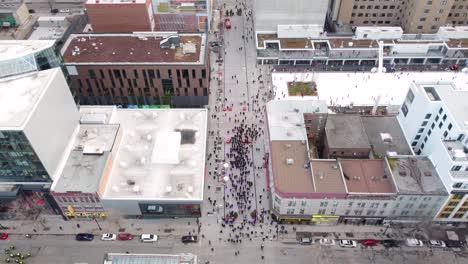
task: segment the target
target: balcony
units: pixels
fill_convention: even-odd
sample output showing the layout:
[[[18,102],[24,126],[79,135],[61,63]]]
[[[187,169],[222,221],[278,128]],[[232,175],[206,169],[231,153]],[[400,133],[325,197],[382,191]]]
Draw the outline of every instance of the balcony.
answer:
[[[461,142],[454,140],[443,140],[443,143],[452,161],[468,161],[468,148],[465,147]]]

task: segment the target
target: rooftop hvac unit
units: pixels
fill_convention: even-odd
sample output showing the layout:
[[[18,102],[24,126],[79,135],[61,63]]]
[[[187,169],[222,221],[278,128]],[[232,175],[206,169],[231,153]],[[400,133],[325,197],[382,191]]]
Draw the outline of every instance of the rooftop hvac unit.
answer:
[[[183,54],[192,54],[196,53],[196,44],[194,43],[187,43],[183,44],[182,48]]]
[[[160,48],[165,49],[170,48],[174,46],[175,47],[179,47],[180,45],[180,39],[178,35],[172,35],[160,41]]]
[[[292,165],[294,162],[294,160],[289,158],[290,159],[286,159],[286,164],[288,165]]]
[[[83,149],[83,155],[102,155],[104,152],[104,146],[91,146],[85,145]]]

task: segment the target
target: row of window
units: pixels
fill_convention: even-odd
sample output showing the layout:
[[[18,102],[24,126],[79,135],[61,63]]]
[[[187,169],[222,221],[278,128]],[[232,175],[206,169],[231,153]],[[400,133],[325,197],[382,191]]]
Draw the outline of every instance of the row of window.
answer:
[[[391,24],[391,21],[369,21],[365,20],[364,22],[363,20],[363,24],[370,24],[368,23],[373,24]],[[352,25],[355,23],[352,19],[350,22],[351,26]]]
[[[373,14],[369,13],[352,13],[351,17],[372,17],[393,17],[393,13],[371,13]]]
[[[400,6],[390,5],[382,5],[384,6],[376,5],[359,5],[361,6],[354,5],[353,8],[354,10],[358,9],[358,8],[362,10],[363,9],[376,9],[374,10],[383,9],[383,10],[390,9],[400,9]]]

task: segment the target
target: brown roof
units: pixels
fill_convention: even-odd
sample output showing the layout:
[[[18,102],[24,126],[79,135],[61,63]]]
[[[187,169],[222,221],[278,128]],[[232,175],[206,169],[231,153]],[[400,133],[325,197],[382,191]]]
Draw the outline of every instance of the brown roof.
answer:
[[[277,34],[258,34],[257,37],[258,41],[258,45],[259,47],[263,47],[264,44],[264,40],[277,40]]]
[[[182,45],[174,49],[161,49],[159,43],[164,38],[147,37],[145,41],[140,39],[135,35],[130,34],[112,35],[100,35],[96,34],[92,35],[78,35],[70,35],[71,39],[69,44],[63,52],[64,63],[175,63],[179,62],[184,63],[194,63],[199,62],[201,49],[202,40],[201,35],[180,36],[181,43],[195,43],[197,52],[193,53],[182,54]]]
[[[307,152],[307,146],[298,140],[286,140],[282,141],[271,141],[271,156],[274,180],[276,188],[285,193],[306,193],[315,192],[313,184],[311,169],[309,168],[304,168],[304,165],[309,163]],[[286,162],[287,159],[293,159],[293,164],[289,165]]]
[[[292,49],[302,49],[306,48],[311,49],[312,47],[311,41],[305,38],[289,38],[287,39],[280,39],[281,47],[283,49],[287,48]]]
[[[343,172],[347,188],[350,193],[395,193],[395,188],[391,177],[391,173],[388,172],[386,168],[386,164],[384,160],[374,160],[352,159],[344,159],[340,161]]]
[[[331,48],[337,49],[342,48],[349,48],[353,49],[358,48],[378,48],[378,42],[374,40],[354,40],[350,38],[334,38],[329,40]],[[349,45],[349,43],[352,43],[352,46]]]
[[[342,173],[338,163],[336,160],[312,160],[312,165],[313,175],[315,186],[317,192],[332,193],[346,193],[345,185],[344,185]]]
[[[462,48],[467,48],[468,46],[468,39],[450,39],[450,40],[446,42],[448,46],[448,47],[453,48],[459,48],[459,45]]]

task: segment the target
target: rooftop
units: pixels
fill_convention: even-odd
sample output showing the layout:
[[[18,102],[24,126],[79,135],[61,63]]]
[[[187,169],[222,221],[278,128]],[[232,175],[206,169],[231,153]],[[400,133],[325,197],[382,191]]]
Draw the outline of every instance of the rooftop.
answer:
[[[465,87],[468,82],[468,75],[461,72],[421,72],[374,73],[364,72],[323,72],[319,73],[305,72],[300,72],[286,73],[274,72],[272,75],[272,85],[276,94],[276,100],[287,100],[292,98],[288,94],[288,90],[287,83],[295,81],[306,82],[316,82],[318,97],[303,96],[305,98],[295,97],[296,100],[307,100],[319,98],[326,101],[329,106],[347,106],[351,105],[360,106],[373,106],[379,97],[379,105],[386,106],[393,106],[402,104],[410,86],[414,81],[421,82],[431,82],[435,83],[449,80],[454,83],[455,87],[460,88]],[[456,105],[451,104],[451,107],[468,107],[466,104]],[[461,94],[465,94],[465,92],[458,94],[455,98]]]
[[[365,39],[357,40],[350,38],[330,38],[329,41],[330,45],[332,49],[341,49],[345,48],[352,49],[356,49],[363,48],[367,49],[371,48],[376,49],[380,46],[376,40],[371,40]]]
[[[356,115],[351,115],[329,114],[327,120],[325,127],[326,137],[327,143],[329,148],[362,148],[360,149],[370,148],[370,146],[367,135],[362,122],[360,116]]]
[[[455,120],[458,124],[460,128],[468,130],[468,106],[467,102],[468,98],[468,91],[465,85],[461,86],[449,85],[439,85],[435,86],[437,93],[448,109]],[[458,89],[462,87],[466,90],[464,90]]]
[[[24,56],[44,50],[53,46],[55,42],[52,40],[2,40],[0,43],[0,61],[5,61],[17,58],[20,58]]]
[[[453,161],[468,161],[468,150],[460,141],[452,140],[442,140],[443,143],[450,157]]]
[[[114,253],[107,253],[105,257],[104,264],[197,264],[197,256],[190,254],[169,255],[163,254],[136,254]]]
[[[280,192],[287,193],[311,193],[315,192],[311,169],[310,169],[307,145],[300,141],[296,140],[277,140],[271,142],[271,153],[272,167],[274,178],[275,186]]]
[[[327,113],[328,111],[325,101],[319,100],[274,100],[267,103],[267,111],[268,125],[270,140],[307,140],[307,133],[305,127],[303,113]]]
[[[72,34],[62,48],[62,55],[66,64],[117,64],[121,65],[148,64],[186,64],[201,65],[205,63],[206,41],[206,34],[202,33],[189,33],[179,34],[180,40],[180,47],[170,48],[161,48],[160,43],[169,37],[178,34],[167,32],[163,33],[159,32],[143,32],[141,33],[119,34]],[[190,49],[194,46],[194,52]]]
[[[203,199],[203,186],[205,170],[205,157],[207,130],[207,109],[117,109],[111,119],[110,123],[120,124],[122,138],[102,199],[117,199],[121,198],[130,199],[163,200],[190,200],[199,201]]]
[[[372,152],[376,157],[374,158],[380,158],[389,155],[389,156],[396,155],[412,155],[412,152],[407,142],[396,116],[362,116],[361,119],[369,141],[372,147]]]
[[[69,192],[97,193],[101,179],[104,172],[116,140],[119,129],[119,124],[112,125],[81,125],[79,131],[75,137],[72,149],[61,175],[54,183],[52,187],[53,191],[58,193]]]
[[[48,85],[60,70],[60,68],[56,68],[47,70],[1,79],[0,84],[0,125],[1,129],[19,129],[33,113],[38,102],[47,89]]]
[[[427,157],[421,156],[413,156],[409,157],[400,157],[388,158],[388,162],[399,193],[404,194],[435,194],[446,195],[447,192],[433,164]]]
[[[340,166],[336,160],[320,160],[314,159],[311,163],[316,192],[325,193],[346,193],[343,175]]]
[[[349,193],[362,193],[379,195],[380,194],[393,194],[396,192],[391,175],[387,170],[387,166],[384,160],[375,160],[353,159],[342,159],[340,162],[344,176],[346,185]]]

